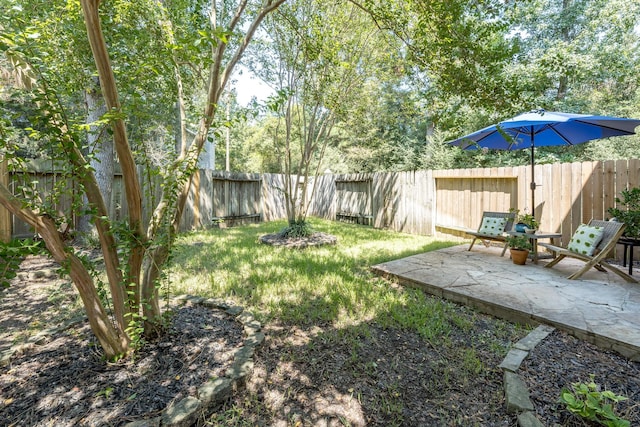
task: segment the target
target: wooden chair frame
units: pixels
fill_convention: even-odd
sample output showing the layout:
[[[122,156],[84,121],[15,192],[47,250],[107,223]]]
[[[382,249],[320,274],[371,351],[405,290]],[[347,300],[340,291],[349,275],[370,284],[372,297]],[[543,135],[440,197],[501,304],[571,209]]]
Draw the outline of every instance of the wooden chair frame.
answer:
[[[505,234],[499,235],[488,235],[481,233],[479,233],[485,218],[508,218],[503,232],[511,230],[516,216],[515,212],[493,212],[485,211],[480,222],[477,232],[467,231],[467,234],[474,236],[474,237],[468,249],[470,252],[476,241],[476,240],[480,240],[487,248],[491,241],[505,242],[501,256],[504,256],[507,248],[506,236]]]
[[[537,244],[552,251],[556,254],[556,258],[544,267],[551,268],[567,257],[578,259],[584,261],[585,265],[579,270],[568,276],[568,279],[577,279],[592,268],[605,272],[608,270],[616,274],[628,282],[635,283],[639,282],[628,274],[606,262],[605,258],[615,247],[625,228],[625,224],[613,221],[591,220],[589,226],[598,226],[604,228],[604,234],[602,239],[596,248],[595,255],[589,256],[571,251],[565,248],[545,243]]]

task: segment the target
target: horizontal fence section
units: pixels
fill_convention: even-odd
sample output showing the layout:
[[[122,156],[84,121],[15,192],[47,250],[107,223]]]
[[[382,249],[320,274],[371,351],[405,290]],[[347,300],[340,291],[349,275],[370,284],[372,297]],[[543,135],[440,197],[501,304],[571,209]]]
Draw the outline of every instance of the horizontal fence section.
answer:
[[[219,171],[199,170],[194,175],[187,204],[181,222],[181,231],[208,228],[223,223],[234,225],[262,221],[262,176],[258,174],[232,173]]]
[[[514,208],[526,213],[532,211],[530,183],[533,179],[537,183],[535,213],[540,223],[540,230],[561,233],[564,245],[578,226],[592,219],[608,219],[608,208],[614,207],[621,190],[640,186],[640,159],[536,165],[533,178],[530,166],[359,174],[328,174],[308,179],[309,215],[327,219],[336,219],[414,234],[429,235],[440,233],[460,235],[463,230],[477,229],[483,211],[508,211]],[[250,174],[200,170],[194,177],[181,229],[189,230],[212,227],[221,221],[254,222],[287,218],[284,193],[286,176],[279,174]],[[72,184],[53,174],[39,170],[24,174],[9,175],[0,164],[0,176],[15,192],[22,186],[32,185],[45,189],[63,185],[73,191]],[[140,170],[144,196],[144,217],[147,222],[161,196],[161,187],[157,177],[147,176]],[[109,215],[116,220],[123,219],[126,205],[121,175],[115,174]],[[32,233],[26,225],[8,215],[5,209],[0,206],[0,237]],[[55,202],[62,212],[73,214],[69,201],[63,198]]]

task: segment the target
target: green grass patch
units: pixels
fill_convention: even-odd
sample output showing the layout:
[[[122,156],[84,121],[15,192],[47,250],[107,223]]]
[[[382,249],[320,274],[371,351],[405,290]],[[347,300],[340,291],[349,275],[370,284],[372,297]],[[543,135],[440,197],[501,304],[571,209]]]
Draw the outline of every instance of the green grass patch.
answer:
[[[339,239],[337,245],[299,249],[276,247],[260,244],[258,239],[261,235],[278,232],[286,225],[286,221],[279,221],[228,229],[214,229],[181,235],[176,244],[169,276],[172,293],[221,298],[243,306],[254,313],[261,321],[300,325],[329,324],[339,329],[374,322],[383,327],[409,328],[429,340],[444,340],[453,331],[469,329],[475,315],[468,309],[462,317],[460,307],[437,298],[433,298],[418,290],[395,286],[369,272],[372,265],[428,251],[444,248],[459,243],[439,240],[432,237],[410,235],[362,226],[315,219],[310,219],[314,230],[334,235]]]
[[[450,246],[453,242],[441,242],[429,237],[407,235],[366,227],[312,219],[313,229],[338,236],[338,244],[334,246],[313,247],[300,250],[263,245],[257,241],[261,235],[277,232],[287,224],[283,221],[228,229],[215,229],[182,235],[176,244],[170,276],[173,293],[184,293],[229,299],[260,314],[264,320],[277,319],[285,323],[314,323],[318,321],[340,321],[359,322],[375,316],[397,304],[403,305],[419,296],[401,295],[390,289],[388,283],[374,277],[369,270],[370,265],[422,252]]]

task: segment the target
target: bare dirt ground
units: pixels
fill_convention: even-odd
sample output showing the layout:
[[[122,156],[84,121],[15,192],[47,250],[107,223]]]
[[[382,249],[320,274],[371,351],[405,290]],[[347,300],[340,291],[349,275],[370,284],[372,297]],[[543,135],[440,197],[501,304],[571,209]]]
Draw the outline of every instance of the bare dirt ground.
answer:
[[[255,355],[255,370],[245,389],[240,391],[217,413],[203,417],[200,422],[207,425],[252,426],[516,426],[515,416],[506,412],[501,372],[497,367],[501,360],[493,346],[500,341],[506,347],[527,333],[516,326],[458,307],[458,314],[470,322],[462,328],[452,324],[445,345],[435,345],[412,331],[384,328],[376,324],[337,328],[330,324],[298,325],[268,324],[263,328],[268,337]],[[134,360],[111,364],[101,360],[99,349],[84,323],[71,325],[47,341],[15,355],[8,366],[0,367],[0,426],[76,425],[117,426],[138,418],[154,416],[174,399],[190,395],[201,382],[224,371],[232,350],[240,343],[241,330],[230,319],[208,309],[190,307],[175,313],[167,339],[145,346]],[[640,365],[556,331],[525,360],[521,374],[529,386],[539,419],[545,426],[595,426],[572,416],[557,403],[561,390],[574,382],[586,382],[593,373],[598,384],[630,399],[618,405],[617,414],[640,426]],[[47,328],[80,314],[73,288],[55,274],[56,265],[44,257],[30,257],[9,289],[0,290],[0,350],[4,350]]]
[[[102,359],[99,345],[82,317],[74,316],[80,321],[67,323],[66,327],[35,345],[28,346],[12,357],[8,365],[0,368],[0,426],[110,426],[155,417],[170,404],[189,396],[194,396],[198,387],[210,379],[222,376],[231,365],[234,353],[242,344],[243,326],[223,312],[199,306],[186,305],[175,309],[168,323],[167,331],[159,340],[145,343],[132,359],[111,363]],[[29,257],[23,264],[19,275],[8,289],[0,292],[0,351],[24,342],[42,329],[63,324],[73,308],[77,307],[75,294],[67,281],[58,279],[54,271],[57,265],[43,257]]]
[[[267,331],[267,344],[258,352],[256,371],[246,390],[236,395],[217,419],[220,425],[333,426],[517,426],[514,415],[506,413],[501,372],[496,367],[502,361],[467,333],[456,333],[446,346],[435,347],[413,332],[380,328],[373,325],[368,331],[359,334],[357,330],[342,332],[316,326],[305,329],[283,326]],[[630,399],[617,405],[616,414],[629,421],[631,426],[640,425],[640,365],[557,331],[533,351],[522,367],[520,374],[530,389],[538,419],[546,426],[582,427],[600,425],[572,415],[557,402],[562,389],[570,387],[572,382],[588,382],[592,373],[600,386]],[[488,317],[479,316],[474,325],[472,335],[479,336],[511,336],[515,342],[519,338],[514,330],[505,335],[505,326]],[[483,364],[477,366],[468,349],[474,346]],[[246,422],[226,423],[230,418]]]

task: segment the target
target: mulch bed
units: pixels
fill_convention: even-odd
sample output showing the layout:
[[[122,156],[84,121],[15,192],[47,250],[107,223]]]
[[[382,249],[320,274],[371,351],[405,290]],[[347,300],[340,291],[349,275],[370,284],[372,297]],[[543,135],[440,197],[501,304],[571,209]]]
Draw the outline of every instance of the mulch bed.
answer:
[[[506,413],[502,388],[502,373],[497,367],[501,360],[477,342],[476,353],[482,361],[478,364],[470,358],[466,367],[454,361],[463,359],[468,353],[462,351],[470,342],[462,335],[452,338],[450,345],[435,347],[415,332],[393,328],[384,328],[374,324],[361,327],[338,329],[330,325],[305,327],[285,326],[272,327],[267,331],[267,342],[256,354],[256,368],[246,390],[234,398],[227,407],[230,413],[240,411],[243,420],[249,425],[343,426],[514,426],[516,416]],[[496,332],[493,324],[480,321],[488,335]]]
[[[625,396],[629,399],[616,405],[616,415],[629,421],[631,426],[640,426],[640,363],[632,362],[616,353],[602,350],[593,345],[561,332],[555,331],[537,346],[521,366],[519,373],[529,388],[538,418],[547,426],[559,425],[576,427],[588,425],[600,425],[586,423],[580,418],[569,413],[558,400],[563,387],[570,390],[572,383],[589,383],[591,379],[590,375],[594,375],[594,382],[600,386],[601,390],[610,390],[619,395]]]
[[[516,416],[506,412],[502,373],[497,367],[502,359],[481,344],[485,337],[503,333],[506,326],[485,316],[479,316],[473,329],[474,337],[459,331],[452,336],[449,345],[435,347],[413,332],[370,325],[365,333],[318,326],[305,328],[290,326],[271,327],[267,332],[267,343],[257,352],[255,372],[246,389],[234,397],[217,419],[215,425],[238,425],[227,421],[237,414],[237,418],[250,425],[343,426],[517,426]],[[599,425],[573,416],[558,403],[561,390],[577,381],[589,381],[591,373],[602,387],[626,396],[629,400],[617,406],[616,414],[630,421],[631,426],[640,425],[640,365],[556,330],[532,351],[519,372],[531,391],[538,419],[546,426],[586,427]],[[481,367],[475,366],[467,351],[471,346],[475,349],[482,363]]]
[[[337,243],[337,238],[334,236],[326,233],[318,232],[314,232],[310,237],[290,238],[284,237],[279,233],[267,234],[260,237],[260,243],[276,246],[280,246],[289,248],[302,249],[307,247],[327,245],[333,245]]]
[[[234,352],[242,345],[244,327],[232,317],[221,311],[197,305],[175,308],[168,322],[167,331],[159,340],[147,343],[130,359],[108,364],[101,356],[101,348],[85,322],[79,322],[49,338],[45,343],[28,347],[11,358],[9,365],[0,368],[0,425],[7,426],[113,426],[156,416],[169,405],[186,397],[195,395],[197,388],[212,378],[223,376],[233,361]],[[38,295],[43,289],[43,275],[21,274],[10,288],[0,292],[0,310],[3,314],[0,332],[0,349],[8,349],[9,337],[20,342],[26,338],[25,331],[34,318],[39,318],[38,327],[46,326],[42,315],[56,308],[44,297],[20,300],[13,297],[33,288],[31,293]],[[26,272],[36,264],[38,268],[54,266],[38,257],[32,257],[23,268]],[[60,284],[56,280],[50,280],[58,291]]]

